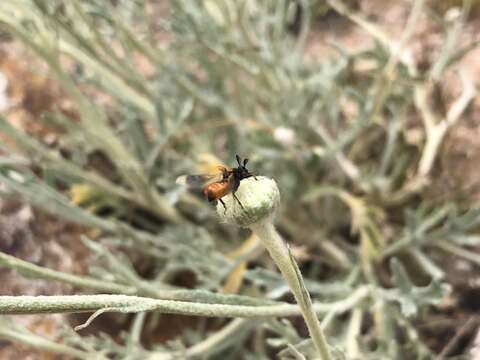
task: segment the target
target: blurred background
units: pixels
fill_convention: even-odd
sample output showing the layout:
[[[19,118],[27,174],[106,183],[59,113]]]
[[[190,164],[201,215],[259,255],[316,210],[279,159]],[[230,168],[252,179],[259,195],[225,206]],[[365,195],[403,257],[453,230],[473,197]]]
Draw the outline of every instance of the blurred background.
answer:
[[[477,204],[480,196],[480,105],[477,94],[480,76],[480,1],[270,0],[170,0],[8,0],[0,3],[0,295],[42,295],[124,293],[163,299],[162,290],[181,290],[173,300],[211,302],[228,299],[233,305],[247,301],[294,301],[283,280],[256,238],[247,231],[221,223],[212,207],[201,196],[175,184],[181,174],[209,173],[219,165],[235,166],[235,154],[249,158],[249,171],[276,179],[283,198],[274,222],[296,257],[314,302],[335,303],[346,299],[350,302],[319,315],[334,355],[337,359],[480,359],[479,311],[480,307],[480,209]],[[299,317],[228,320],[155,313],[131,314],[103,314],[84,330],[75,332],[72,328],[88,319],[86,314],[2,317],[0,321],[0,359],[43,359],[274,359],[312,358],[312,347],[303,320]],[[356,299],[359,288],[367,294]]]

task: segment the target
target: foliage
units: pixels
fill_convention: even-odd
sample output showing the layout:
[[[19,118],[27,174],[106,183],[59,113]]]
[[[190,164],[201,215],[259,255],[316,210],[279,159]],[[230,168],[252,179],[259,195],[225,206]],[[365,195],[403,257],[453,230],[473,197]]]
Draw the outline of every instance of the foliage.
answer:
[[[230,258],[226,253],[246,236],[243,232],[219,223],[208,205],[175,185],[177,175],[196,172],[202,153],[215,154],[229,164],[236,153],[249,157],[253,171],[277,179],[283,202],[277,218],[278,227],[289,243],[306,246],[311,260],[302,268],[308,288],[319,309],[327,302],[327,311],[319,311],[330,342],[338,359],[410,358],[427,359],[433,354],[419,338],[413,319],[425,318],[450,290],[443,267],[437,261],[452,253],[479,265],[480,256],[465,250],[480,243],[474,232],[480,223],[479,208],[432,197],[425,191],[431,184],[437,156],[446,131],[457,123],[475,94],[470,78],[463,76],[463,92],[444,115],[432,110],[431,102],[445,72],[455,70],[460,58],[477,43],[460,47],[454,42],[467,18],[468,6],[456,21],[442,23],[447,40],[440,46],[438,60],[424,69],[416,65],[407,48],[424,1],[415,1],[402,38],[397,42],[337,0],[326,1],[332,9],[365,30],[374,41],[370,48],[354,52],[332,43],[335,56],[306,57],[305,46],[321,4],[314,1],[171,0],[167,14],[158,14],[154,1],[22,0],[0,4],[0,25],[44,61],[75,106],[74,120],[59,109],[37,120],[62,132],[60,145],[52,146],[0,118],[0,132],[16,142],[0,160],[0,179],[6,195],[19,195],[38,209],[100,231],[96,241],[85,240],[91,251],[99,255],[98,265],[84,281],[28,267],[28,275],[72,283],[80,287],[173,300],[255,306],[284,298],[288,288],[256,250]],[[36,341],[21,328],[1,325],[0,336],[76,357],[173,359],[183,357],[236,355],[241,348],[244,358],[261,359],[279,351],[283,358],[301,359],[312,351],[311,342],[303,339],[293,322],[261,318],[256,323],[238,319],[209,332],[189,329],[174,343],[143,347],[140,334],[150,319],[138,314],[122,345],[104,337],[84,338],[67,330],[62,345]],[[223,284],[244,259],[251,263],[239,275],[246,280],[238,295],[221,295]],[[130,259],[135,256],[152,265],[148,280],[138,274]],[[178,276],[189,274],[188,290],[180,287]],[[423,130],[423,141],[412,142],[412,132]],[[100,155],[106,168],[99,168],[90,159]],[[347,301],[359,289],[367,289],[367,295]],[[10,259],[0,263],[15,268],[25,266]],[[105,104],[96,100],[105,95]]]

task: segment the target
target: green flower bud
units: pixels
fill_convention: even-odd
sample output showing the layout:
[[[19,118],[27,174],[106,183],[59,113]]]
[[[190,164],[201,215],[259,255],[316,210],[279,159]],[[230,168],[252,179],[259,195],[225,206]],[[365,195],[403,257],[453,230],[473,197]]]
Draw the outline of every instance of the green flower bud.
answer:
[[[225,222],[242,227],[248,227],[263,220],[271,218],[280,201],[280,194],[276,182],[272,179],[260,176],[255,178],[253,177],[241,180],[240,185],[235,194],[240,203],[230,194],[222,198],[226,206],[226,210],[220,202],[217,205],[217,213]]]

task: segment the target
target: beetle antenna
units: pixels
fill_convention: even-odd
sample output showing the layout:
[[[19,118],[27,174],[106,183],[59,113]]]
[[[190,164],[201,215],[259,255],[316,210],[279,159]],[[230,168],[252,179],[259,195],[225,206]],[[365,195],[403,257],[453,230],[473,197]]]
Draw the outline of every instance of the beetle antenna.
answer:
[[[243,162],[243,167],[246,167],[247,163],[248,163],[249,159],[245,158]]]
[[[236,158],[237,162],[239,166],[243,166],[241,164],[241,159],[239,155],[237,153]]]

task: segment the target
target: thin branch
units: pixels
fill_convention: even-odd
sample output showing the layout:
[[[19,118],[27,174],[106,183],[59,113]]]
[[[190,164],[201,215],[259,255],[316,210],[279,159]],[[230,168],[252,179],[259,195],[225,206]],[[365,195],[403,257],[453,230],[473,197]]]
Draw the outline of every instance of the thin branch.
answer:
[[[440,360],[445,359],[458,344],[460,340],[476,326],[478,322],[478,317],[471,317],[457,330],[455,334],[448,342],[444,347],[438,356],[435,360]]]
[[[245,319],[236,319],[206,339],[183,351],[175,353],[168,353],[154,352],[146,359],[151,360],[161,360],[188,359],[193,358],[193,359],[206,357],[214,353],[217,353],[229,346],[232,341],[238,342],[238,336],[242,336],[239,332],[244,334],[247,330],[256,325],[256,322],[252,321],[248,321]]]
[[[336,11],[340,14],[346,17],[356,24],[372,36],[378,40],[382,43],[387,45],[392,44],[390,37],[379,27],[375,24],[367,20],[359,14],[353,11],[340,0],[327,0],[328,5],[332,7]]]
[[[447,116],[443,119],[437,119],[428,101],[428,89],[426,85],[416,85],[414,94],[415,105],[420,112],[422,120],[424,124],[426,135],[426,142],[419,165],[418,173],[421,177],[429,174],[433,166],[441,144],[449,128],[456,124],[474,97],[476,92],[472,80],[464,70],[460,70],[460,76],[462,81],[463,89],[461,96],[453,103],[448,111]]]
[[[169,288],[165,289],[160,288],[156,288],[148,282],[137,279],[135,283],[129,284],[121,284],[110,281],[101,280],[88,276],[81,276],[58,271],[36,265],[7,254],[0,252],[0,267],[6,267],[15,270],[28,277],[57,281],[81,288],[90,289],[118,294],[131,295],[136,294],[158,299],[202,303],[233,304],[249,306],[270,305],[277,305],[281,303],[270,300],[263,299],[240,295],[235,295],[219,294],[204,290],[189,290]]]
[[[70,313],[91,312],[109,308],[112,312],[133,313],[148,311],[154,311],[162,313],[209,317],[248,318],[300,316],[302,311],[298,305],[288,304],[265,306],[257,306],[210,304],[155,299],[135,296],[119,295],[100,295],[41,296],[0,296],[0,314],[4,315],[9,314]],[[329,303],[313,303],[313,310],[318,314],[333,311],[340,313],[347,311],[362,301],[370,294],[370,289],[367,285],[359,288],[348,297],[340,301]]]
[[[362,323],[363,311],[362,309],[357,308],[353,310],[350,318],[346,336],[346,353],[348,356],[348,358],[355,359],[361,358],[361,352],[358,343],[358,337],[360,336]]]
[[[0,267],[5,267],[16,270],[20,273],[26,276],[33,277],[37,279],[46,279],[65,283],[82,288],[88,288],[102,291],[125,294],[135,294],[136,290],[134,287],[125,285],[118,284],[108,281],[104,281],[86,276],[79,276],[54,270],[36,265],[7,254],[0,252]]]
[[[352,181],[357,183],[360,180],[361,176],[360,170],[358,169],[356,165],[347,158],[340,149],[335,149],[335,158],[338,164],[341,169]],[[336,145],[335,146],[335,141],[325,128],[318,124],[313,128],[314,132],[319,136],[330,149],[334,149]]]
[[[438,241],[432,244],[434,245],[441,249],[454,255],[469,261],[475,264],[480,266],[480,255],[477,255],[477,253],[473,251],[467,250],[459,246],[453,244],[446,241]]]
[[[24,344],[32,347],[36,349],[50,352],[58,354],[62,354],[70,356],[74,358],[83,359],[92,359],[92,355],[84,351],[62,344],[60,344],[24,330],[18,330],[12,327],[2,325],[0,328],[0,338]],[[106,358],[97,353],[96,359],[101,360]]]

